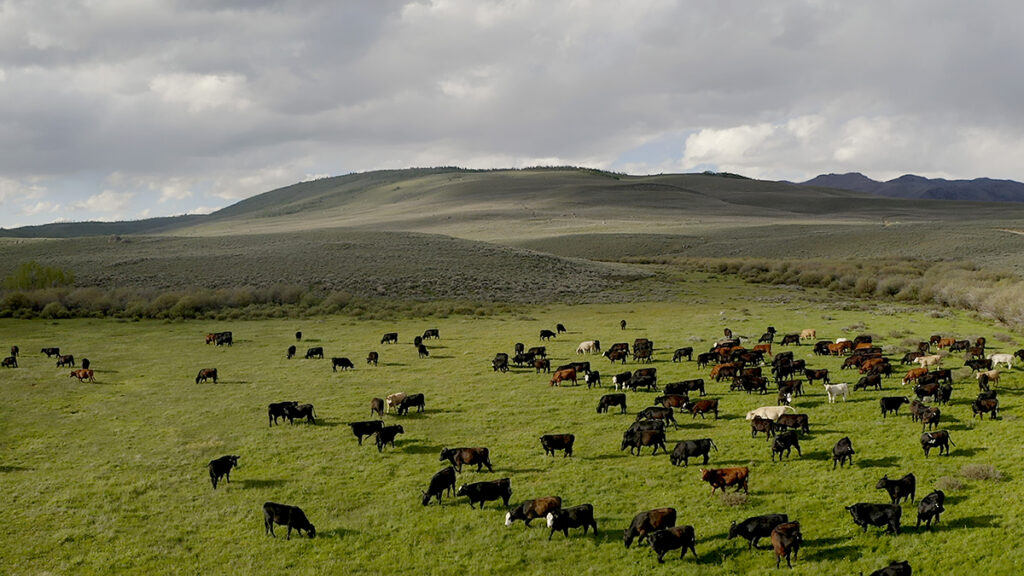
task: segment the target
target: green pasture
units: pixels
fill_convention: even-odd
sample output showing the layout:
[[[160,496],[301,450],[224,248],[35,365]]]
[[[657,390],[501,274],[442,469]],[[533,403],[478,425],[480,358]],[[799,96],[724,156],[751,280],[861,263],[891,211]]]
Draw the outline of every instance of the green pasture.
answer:
[[[554,365],[576,360],[575,348],[581,340],[599,339],[604,347],[641,337],[653,339],[660,383],[708,375],[693,362],[671,363],[673,348],[707,349],[725,328],[756,339],[769,324],[784,333],[815,327],[820,339],[871,333],[897,360],[911,344],[934,333],[969,338],[986,335],[992,352],[1014,352],[1022,337],[969,314],[866,302],[838,302],[811,292],[789,292],[712,279],[700,292],[669,303],[522,307],[514,314],[370,320],[341,316],[255,321],[134,322],[94,319],[51,321],[0,320],[0,346],[20,345],[19,368],[0,370],[0,481],[7,504],[0,528],[0,572],[11,574],[647,574],[651,573],[738,574],[774,571],[775,557],[768,549],[748,551],[746,541],[725,539],[732,520],[782,511],[801,523],[805,540],[793,574],[857,574],[906,558],[918,574],[1016,574],[1024,563],[1021,522],[1024,489],[1020,367],[1007,372],[998,386],[1002,412],[997,421],[971,419],[970,402],[978,392],[974,380],[959,370],[951,405],[942,408],[942,424],[956,444],[949,456],[924,457],[918,441],[922,429],[903,408],[898,418],[880,418],[878,397],[911,393],[894,376],[883,391],[856,391],[847,402],[828,404],[820,385],[794,401],[795,409],[810,416],[811,434],[801,437],[803,455],[772,463],[764,438],[752,439],[745,412],[775,402],[774,386],[766,397],[727,391],[727,383],[708,382],[709,396],[720,398],[722,417],[717,421],[679,416],[680,427],[669,431],[669,449],[681,439],[711,437],[719,447],[709,466],[750,466],[749,498],[711,496],[696,466],[672,467],[666,455],[635,457],[619,450],[622,432],[655,393],[629,393],[629,414],[596,414],[595,405],[619,370],[602,357],[588,358],[605,379],[605,390],[548,386],[548,376],[520,368],[504,375],[492,372],[489,360],[499,351],[511,353],[515,342],[539,346],[538,331],[564,323],[570,332],[546,343]],[[543,521],[504,527],[505,510],[494,502],[474,511],[463,498],[422,507],[419,493],[442,466],[437,455],[443,446],[488,446],[495,472],[463,471],[458,484],[509,476],[514,501],[559,494],[566,506],[592,502],[600,529],[598,536],[549,536]],[[919,499],[939,485],[947,492],[947,511],[933,530],[915,529],[916,505],[905,504],[900,536],[855,527],[844,505],[889,500],[873,486],[882,475],[901,476],[909,471],[917,475]],[[680,523],[696,527],[698,558],[671,553],[662,567],[645,544],[624,549],[621,533],[637,512],[661,506],[676,507]],[[399,391],[426,394],[426,412],[384,419],[405,426],[394,447],[378,453],[371,440],[359,447],[346,422],[370,419],[369,399]],[[315,539],[264,536],[261,506],[268,500],[302,507],[319,532]],[[266,404],[286,400],[314,403],[319,423],[267,426]],[[97,383],[80,383],[38,351],[50,345],[92,361]],[[571,458],[544,456],[538,439],[543,433],[575,433],[577,453]],[[229,453],[242,457],[230,482],[213,491],[205,467],[210,460]],[[840,359],[810,357],[810,346],[789,347],[812,368],[830,368],[834,382],[855,382],[856,375],[839,371]],[[831,447],[848,434],[857,452],[853,467],[832,471]],[[410,340],[428,328],[439,328],[442,339],[427,342],[431,357],[419,359]],[[235,333],[231,348],[204,344],[205,333],[226,330]],[[330,356],[349,356],[357,366],[353,371],[332,373]],[[196,384],[194,377],[204,367],[217,367],[221,382]],[[284,357],[297,329],[305,334],[296,359]],[[981,478],[969,465],[992,465],[1001,478]],[[324,346],[327,360],[301,359],[309,346]],[[379,345],[382,333],[398,331],[400,344]],[[381,354],[377,368],[363,361],[371,349]]]

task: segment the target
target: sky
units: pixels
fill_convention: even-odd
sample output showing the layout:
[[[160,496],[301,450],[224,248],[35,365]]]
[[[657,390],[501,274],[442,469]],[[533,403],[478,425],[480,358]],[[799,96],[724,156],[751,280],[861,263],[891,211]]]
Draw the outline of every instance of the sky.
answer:
[[[1024,75],[1022,71],[1024,2],[911,0],[902,1],[574,0],[301,1],[243,0],[0,0],[0,228],[61,221],[121,220],[212,211],[268,190],[310,179],[378,169],[438,166],[482,168],[576,165],[634,174],[725,171],[762,179],[803,181],[823,173],[861,172],[880,181],[910,173],[931,177],[1024,179]]]

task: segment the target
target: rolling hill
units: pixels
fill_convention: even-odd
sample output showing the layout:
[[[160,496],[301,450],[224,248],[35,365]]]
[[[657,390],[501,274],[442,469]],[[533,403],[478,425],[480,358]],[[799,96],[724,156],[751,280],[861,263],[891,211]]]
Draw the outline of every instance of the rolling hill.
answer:
[[[875,181],[859,173],[821,175],[801,184],[810,186],[832,188],[874,194],[884,197],[981,202],[1024,202],[1024,184],[1015,181],[984,178],[963,180],[930,179],[914,175],[903,175],[898,178],[884,182]]]

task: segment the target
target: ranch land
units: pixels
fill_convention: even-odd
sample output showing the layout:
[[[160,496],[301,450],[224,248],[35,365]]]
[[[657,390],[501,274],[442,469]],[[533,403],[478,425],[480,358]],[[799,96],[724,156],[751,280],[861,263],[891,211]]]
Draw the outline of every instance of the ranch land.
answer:
[[[1001,370],[997,419],[971,417],[978,386],[960,351],[944,357],[943,366],[953,369],[954,391],[939,423],[955,443],[948,455],[924,455],[919,440],[923,429],[903,407],[898,416],[881,417],[879,397],[913,395],[898,359],[933,334],[969,339],[986,336],[989,352],[1012,353],[1024,345],[1022,334],[973,313],[919,304],[841,298],[820,290],[746,284],[732,277],[694,272],[662,302],[518,305],[492,313],[401,314],[389,319],[333,315],[257,320],[0,319],[1,346],[19,345],[18,369],[0,368],[0,479],[7,504],[0,530],[0,572],[11,574],[637,574],[670,573],[717,575],[771,572],[777,561],[766,538],[752,551],[743,539],[727,539],[731,522],[778,511],[800,522],[804,540],[792,574],[866,574],[896,560],[909,560],[916,574],[1017,574],[1023,565],[1024,461],[1021,366]],[[774,462],[763,434],[752,439],[747,411],[776,403],[775,385],[764,395],[732,391],[692,361],[671,362],[673,349],[688,346],[706,352],[728,327],[751,348],[769,324],[780,332],[772,351],[790,350],[810,368],[828,368],[832,382],[856,382],[860,374],[840,368],[844,358],[814,356],[809,345],[779,347],[780,336],[812,327],[823,341],[869,333],[897,368],[882,390],[858,390],[831,405],[818,383],[791,402],[797,412],[809,415],[810,433],[799,436],[802,452]],[[700,460],[674,467],[666,454],[634,456],[620,449],[623,431],[659,393],[629,390],[627,414],[595,412],[599,397],[609,392],[613,374],[642,366],[613,364],[599,355],[581,358],[574,352],[581,341],[597,339],[603,345],[651,338],[659,384],[705,377],[708,397],[720,399],[719,419],[676,414],[680,426],[667,430],[668,449],[683,439],[713,438],[709,467],[749,466],[749,495],[715,493],[700,478]],[[543,520],[507,526],[500,501],[472,510],[464,497],[420,504],[431,476],[448,465],[438,460],[442,447],[487,446],[495,471],[464,468],[456,484],[509,477],[513,503],[557,494],[566,506],[593,503],[599,533],[549,536]],[[888,503],[877,480],[915,474],[918,500],[936,488],[946,492],[946,511],[930,529],[915,527],[917,503],[902,505],[902,532],[896,537],[875,526],[862,532],[843,507],[859,502]],[[661,566],[647,544],[623,546],[623,532],[638,511],[674,506],[680,524],[695,527],[697,557],[670,552]],[[549,386],[550,375],[515,366],[507,373],[493,372],[490,359],[519,343],[547,346],[552,367],[586,358],[602,374],[603,387]],[[379,453],[371,437],[359,446],[347,423],[370,419],[369,400],[398,392],[425,394],[425,412],[383,418],[405,430]],[[315,539],[264,535],[261,505],[268,501],[300,506],[317,529]],[[267,404],[292,400],[315,405],[316,422],[268,425]],[[92,362],[96,383],[78,382],[39,350],[52,346]],[[574,456],[545,456],[538,438],[547,433],[574,433]],[[223,455],[239,455],[239,467],[213,490],[206,463]],[[856,452],[852,466],[833,470],[832,446],[848,435]],[[441,339],[425,341],[430,357],[419,358],[411,340],[428,328],[438,328]],[[232,330],[233,345],[205,344],[206,333]],[[541,343],[538,333],[560,322],[569,332]],[[331,372],[331,357],[350,357],[354,370]],[[218,368],[219,382],[194,382],[201,368]],[[305,349],[322,345],[326,359],[303,359]],[[385,332],[398,332],[398,344],[380,344]],[[365,364],[369,351],[379,352],[379,366]],[[298,357],[286,360],[288,346],[297,345]]]

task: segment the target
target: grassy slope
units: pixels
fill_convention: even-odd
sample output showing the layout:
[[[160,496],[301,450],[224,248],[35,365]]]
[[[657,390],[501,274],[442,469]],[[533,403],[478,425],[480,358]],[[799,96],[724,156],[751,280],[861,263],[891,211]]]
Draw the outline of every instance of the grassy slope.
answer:
[[[942,416],[956,443],[951,456],[924,458],[917,441],[921,429],[906,416],[881,420],[875,392],[857,392],[849,402],[829,405],[817,389],[794,404],[811,417],[813,433],[801,441],[805,455],[772,464],[764,440],[750,438],[744,412],[774,399],[726,392],[724,384],[710,384],[711,394],[722,399],[722,420],[683,420],[669,441],[712,436],[720,448],[711,465],[751,465],[751,497],[745,506],[729,507],[700,483],[696,466],[673,468],[664,455],[633,457],[618,450],[621,433],[633,416],[593,413],[600,391],[551,387],[531,370],[494,375],[488,358],[520,341],[535,346],[538,330],[562,321],[571,333],[549,344],[556,362],[571,359],[577,342],[596,337],[606,344],[642,336],[653,338],[661,381],[707,375],[692,363],[668,363],[672,347],[705,346],[727,325],[740,334],[757,335],[770,323],[786,332],[814,326],[825,339],[870,331],[891,347],[935,332],[970,337],[983,334],[1003,352],[1019,345],[994,339],[1001,330],[960,314],[936,319],[923,310],[859,303],[845,305],[819,293],[744,286],[716,279],[696,278],[679,288],[689,297],[673,303],[535,307],[519,317],[407,319],[386,324],[336,317],[299,321],[161,323],[84,320],[53,322],[0,321],[0,334],[23,349],[22,368],[1,372],[6,392],[0,411],[4,492],[10,506],[0,532],[3,570],[12,574],[146,572],[461,574],[647,573],[657,565],[648,548],[623,549],[620,532],[638,510],[667,505],[678,508],[681,522],[696,526],[699,560],[671,557],[665,569],[701,574],[751,573],[775,564],[770,551],[748,552],[744,543],[725,539],[730,520],[781,510],[802,522],[805,540],[794,574],[846,574],[873,570],[893,559],[910,559],[917,573],[957,573],[964,565],[993,574],[1013,574],[1024,553],[1004,544],[1021,540],[1019,495],[1024,481],[1019,442],[1021,397],[1019,369],[1004,377],[1000,390],[1005,416],[996,421],[971,421],[968,402],[976,390],[972,380],[958,381],[953,403]],[[495,474],[463,472],[458,483],[511,476],[514,500],[560,494],[567,504],[594,503],[601,531],[597,539],[576,534],[548,542],[546,528],[502,527],[504,513],[491,502],[483,512],[454,499],[423,508],[418,493],[440,466],[436,455],[443,445],[489,445]],[[948,512],[933,532],[908,528],[897,538],[855,528],[842,506],[856,501],[885,502],[873,485],[882,474],[916,473],[919,498],[969,463],[993,464],[1006,476],[1004,482],[962,480],[964,488],[947,493]],[[399,390],[426,393],[427,413],[386,420],[406,426],[395,450],[358,447],[345,422],[368,418],[368,398]],[[321,533],[314,541],[263,537],[259,506],[267,500],[302,505]],[[266,427],[265,404],[290,399],[315,403],[320,424]],[[296,329],[330,355],[349,355],[358,365],[353,372],[332,374],[327,360],[284,360]],[[93,360],[99,384],[78,384],[37,351],[51,345]],[[547,432],[574,432],[578,438],[575,458],[544,457],[536,437]],[[241,466],[217,492],[209,487],[204,463],[223,454],[241,454]],[[832,472],[829,449],[843,434],[852,436],[857,455],[854,468]],[[439,327],[443,339],[431,344],[432,358],[419,360],[407,342],[427,327]],[[229,349],[203,345],[203,333],[233,329],[237,344]],[[192,383],[198,368],[216,366],[224,379],[217,385]],[[652,393],[630,394],[631,414],[650,402]],[[402,344],[381,347],[380,333],[398,330]],[[380,351],[382,366],[369,368],[361,360],[369,349]],[[808,358],[810,366],[837,369],[839,360]],[[916,507],[905,505],[904,525],[912,525]],[[617,370],[594,358],[606,379]],[[906,393],[891,379],[884,394]],[[618,331],[618,319],[629,319],[630,331]]]

